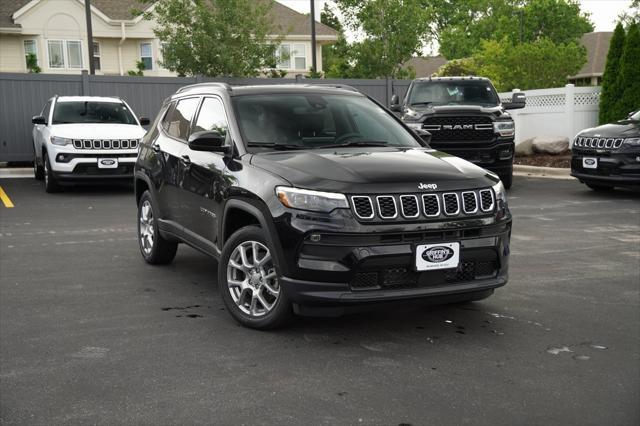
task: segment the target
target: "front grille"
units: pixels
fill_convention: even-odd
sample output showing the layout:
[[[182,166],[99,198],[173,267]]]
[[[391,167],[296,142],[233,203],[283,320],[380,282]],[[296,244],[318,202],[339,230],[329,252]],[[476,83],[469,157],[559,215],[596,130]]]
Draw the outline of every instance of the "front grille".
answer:
[[[624,141],[624,138],[608,138],[586,137],[579,137],[581,136],[575,138],[574,142],[574,146],[582,148],[603,149],[617,149],[621,147]]]
[[[79,149],[104,150],[117,149],[137,149],[140,140],[135,139],[113,140],[103,140],[97,139],[93,140],[83,139],[74,139],[73,144],[74,148]]]
[[[394,220],[400,215],[402,220],[434,219],[444,217],[485,215],[493,212],[495,205],[493,191],[489,188],[476,191],[470,191],[422,194],[381,195],[375,196],[361,195],[351,196],[352,207],[357,218],[361,220],[384,220]]]
[[[426,119],[423,124],[423,129],[428,130],[432,135],[431,141],[462,141],[485,140],[490,140],[494,137],[493,122],[489,117],[479,116],[445,117],[433,116]]]
[[[472,261],[462,261],[455,269],[419,272],[402,265],[388,267],[380,270],[357,272],[350,284],[351,290],[399,289],[430,287],[449,284],[467,282],[482,279],[494,278],[497,274],[497,261]]]

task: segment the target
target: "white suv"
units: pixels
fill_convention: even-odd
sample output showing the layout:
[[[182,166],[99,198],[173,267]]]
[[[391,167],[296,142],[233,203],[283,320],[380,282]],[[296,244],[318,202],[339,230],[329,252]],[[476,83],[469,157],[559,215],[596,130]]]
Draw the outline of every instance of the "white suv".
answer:
[[[133,179],[133,167],[135,163],[140,139],[147,133],[142,126],[149,124],[149,120],[145,118],[138,119],[125,101],[119,98],[84,96],[55,96],[47,102],[40,115],[33,117],[34,169],[36,179],[44,179],[46,192],[54,192],[60,189],[59,182],[95,179]]]

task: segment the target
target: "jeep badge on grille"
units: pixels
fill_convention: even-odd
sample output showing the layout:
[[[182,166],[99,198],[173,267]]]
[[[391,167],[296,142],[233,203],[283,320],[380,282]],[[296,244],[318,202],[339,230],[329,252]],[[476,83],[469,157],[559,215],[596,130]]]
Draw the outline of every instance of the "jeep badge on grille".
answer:
[[[425,190],[436,190],[437,188],[437,184],[433,183],[431,184],[419,183],[418,185],[418,189]]]

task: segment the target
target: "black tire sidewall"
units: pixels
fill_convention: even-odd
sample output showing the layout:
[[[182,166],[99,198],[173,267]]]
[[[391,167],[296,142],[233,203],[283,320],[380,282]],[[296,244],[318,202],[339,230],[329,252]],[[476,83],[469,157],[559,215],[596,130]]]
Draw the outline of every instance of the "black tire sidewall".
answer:
[[[229,291],[227,283],[227,266],[231,255],[234,249],[242,242],[251,240],[260,242],[268,248],[272,256],[274,256],[274,250],[268,242],[263,229],[257,226],[247,226],[236,231],[226,242],[223,248],[218,267],[218,283],[220,294],[228,311],[236,321],[245,326],[252,328],[265,330],[275,328],[284,324],[291,317],[291,306],[281,285],[280,288],[280,295],[273,310],[264,316],[259,318],[254,318],[246,314],[239,309],[233,300]],[[277,265],[273,263],[279,280],[280,276]]]
[[[54,175],[52,170],[50,161],[49,160],[48,155],[45,151],[43,158],[44,169],[43,172],[47,175],[45,181],[45,191],[49,193],[53,193],[59,191],[59,186]]]
[[[142,195],[139,201],[138,205],[137,228],[137,237],[140,251],[145,261],[150,263],[154,263],[155,256],[157,251],[158,243],[158,230],[156,212],[155,208],[153,204],[152,199],[149,192],[145,191]],[[140,223],[141,213],[142,207],[145,201],[149,201],[151,208],[153,216],[153,245],[150,253],[147,255],[144,250],[142,244],[140,232]]]

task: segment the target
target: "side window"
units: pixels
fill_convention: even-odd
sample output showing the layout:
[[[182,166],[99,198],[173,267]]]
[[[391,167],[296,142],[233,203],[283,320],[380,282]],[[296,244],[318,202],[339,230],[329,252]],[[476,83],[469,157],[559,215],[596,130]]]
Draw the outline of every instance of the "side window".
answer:
[[[51,108],[52,102],[50,99],[46,104],[41,113],[41,114],[45,119],[46,122],[49,123],[49,113]]]
[[[194,127],[192,132],[209,131],[216,131],[226,138],[226,144],[230,143],[228,131],[228,124],[226,115],[221,101],[215,98],[205,98],[204,100]]]
[[[200,100],[199,98],[188,98],[178,101],[168,112],[163,122],[163,126],[166,132],[171,136],[186,141],[189,135],[189,130],[191,121],[194,116]]]

